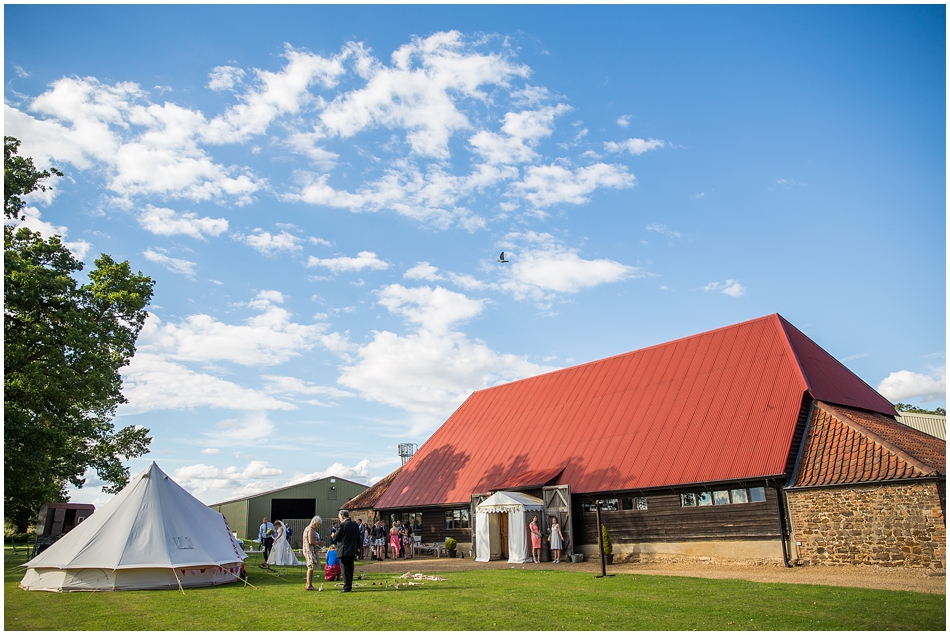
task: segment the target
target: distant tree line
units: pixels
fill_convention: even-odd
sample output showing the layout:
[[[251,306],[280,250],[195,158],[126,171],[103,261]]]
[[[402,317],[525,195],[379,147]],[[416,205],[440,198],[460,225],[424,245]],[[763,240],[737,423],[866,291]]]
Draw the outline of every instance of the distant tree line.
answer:
[[[946,416],[946,410],[940,407],[930,410],[922,408],[910,404],[898,403],[893,405],[898,412],[916,413],[919,414],[928,414]]]

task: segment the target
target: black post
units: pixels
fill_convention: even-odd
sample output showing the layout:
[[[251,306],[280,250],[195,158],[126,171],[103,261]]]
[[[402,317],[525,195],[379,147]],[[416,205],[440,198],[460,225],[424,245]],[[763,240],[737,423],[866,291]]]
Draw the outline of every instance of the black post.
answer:
[[[601,566],[601,574],[595,577],[601,578],[606,577],[613,577],[613,574],[610,575],[606,574],[606,563],[603,545],[603,537],[600,511],[600,501],[598,500],[595,507],[596,513],[597,532],[598,538],[599,553]]]

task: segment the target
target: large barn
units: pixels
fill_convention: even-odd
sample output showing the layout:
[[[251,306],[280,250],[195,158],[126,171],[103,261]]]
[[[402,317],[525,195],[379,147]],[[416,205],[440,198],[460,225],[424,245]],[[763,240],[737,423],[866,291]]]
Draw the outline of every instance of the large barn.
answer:
[[[283,487],[219,503],[208,505],[213,509],[224,515],[232,530],[243,540],[257,540],[263,516],[272,521],[276,519],[285,521],[293,530],[291,543],[294,548],[300,548],[303,531],[315,514],[329,521],[333,520],[344,503],[367,489],[365,485],[334,476],[329,476]]]
[[[538,514],[546,531],[550,517],[557,516],[566,534],[566,551],[593,553],[597,548],[596,503],[613,542],[615,559],[640,559],[697,557],[816,564],[863,563],[945,567],[945,442],[898,423],[893,405],[782,317],[776,314],[679,340],[474,392],[401,470],[374,506],[385,517],[411,519],[426,542],[455,537],[463,551],[487,544],[492,558],[508,557],[509,546],[520,543],[508,535],[508,515],[496,511],[477,525],[491,536],[474,538],[479,503],[497,491],[518,492],[542,499],[544,509]]]

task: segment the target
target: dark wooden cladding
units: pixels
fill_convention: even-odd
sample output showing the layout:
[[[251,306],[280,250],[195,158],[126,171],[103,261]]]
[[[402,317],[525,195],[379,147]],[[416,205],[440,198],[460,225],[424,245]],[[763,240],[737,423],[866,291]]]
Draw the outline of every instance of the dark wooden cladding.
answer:
[[[732,539],[780,539],[775,489],[766,487],[766,501],[760,502],[713,506],[682,507],[679,493],[667,492],[647,495],[648,510],[602,511],[601,516],[614,544],[646,542],[671,542]],[[597,544],[595,513],[582,511],[580,496],[574,498],[574,526],[577,544]],[[597,494],[598,499],[631,497],[627,494]],[[700,490],[682,490],[686,493]]]
[[[445,529],[445,511],[457,509],[468,509],[466,505],[459,505],[450,507],[432,507],[416,508],[409,510],[378,510],[379,518],[387,523],[387,529],[393,525],[389,515],[396,514],[399,519],[403,513],[422,513],[422,530],[413,529],[415,533],[421,537],[422,541],[427,543],[444,541],[446,537],[451,537],[460,543],[470,543],[472,539],[471,528],[465,529]],[[470,519],[470,526],[475,520]]]

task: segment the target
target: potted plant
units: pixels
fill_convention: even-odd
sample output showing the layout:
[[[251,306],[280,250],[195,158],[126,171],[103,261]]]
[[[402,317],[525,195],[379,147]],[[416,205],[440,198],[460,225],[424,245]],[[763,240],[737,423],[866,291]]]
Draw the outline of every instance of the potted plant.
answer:
[[[603,551],[606,564],[612,564],[613,560],[612,549],[612,544],[609,533],[605,525],[601,524],[601,530],[603,546]]]
[[[445,540],[445,548],[448,553],[450,558],[457,558],[457,541],[453,538],[450,537]]]

